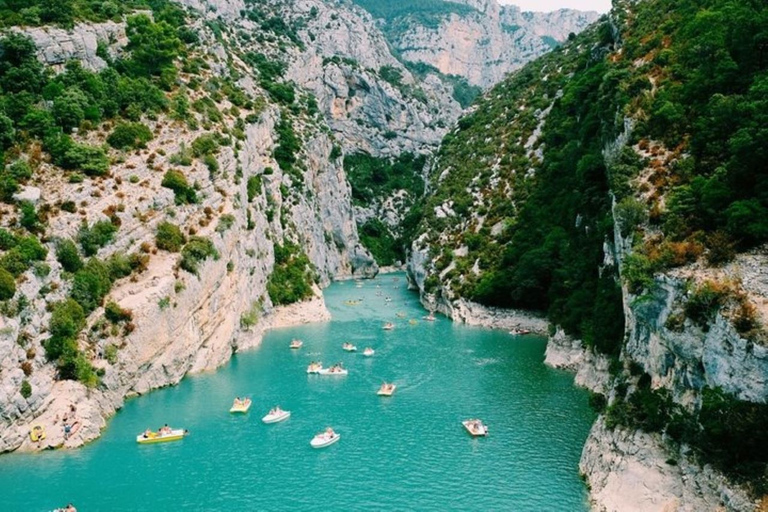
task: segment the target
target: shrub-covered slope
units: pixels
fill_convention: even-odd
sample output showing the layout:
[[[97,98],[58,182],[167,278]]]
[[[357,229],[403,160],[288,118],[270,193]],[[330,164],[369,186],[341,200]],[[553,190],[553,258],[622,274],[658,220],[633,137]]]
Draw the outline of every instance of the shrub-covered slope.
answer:
[[[650,0],[643,2],[617,2],[611,16],[548,55],[533,62],[486,94],[443,142],[430,175],[431,194],[413,248],[412,273],[427,298],[448,306],[461,296],[488,305],[545,311],[552,322],[611,360],[612,389],[608,401],[606,425],[664,434],[672,461],[681,453],[713,466],[758,495],[765,492],[768,454],[762,426],[768,413],[766,330],[768,288],[758,275],[768,237],[768,182],[763,133],[768,106],[764,89],[768,70],[768,9],[763,2]],[[601,411],[606,400],[594,400]]]

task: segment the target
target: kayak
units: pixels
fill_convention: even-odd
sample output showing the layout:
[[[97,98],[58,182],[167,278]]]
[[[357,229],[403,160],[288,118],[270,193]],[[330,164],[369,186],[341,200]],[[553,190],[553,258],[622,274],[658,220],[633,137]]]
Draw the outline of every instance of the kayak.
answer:
[[[336,433],[329,435],[324,432],[317,435],[311,440],[310,445],[314,448],[323,448],[331,445],[335,443],[340,440],[340,434]]]
[[[234,404],[229,411],[231,413],[247,413],[252,403],[251,399],[247,399],[239,404]]]
[[[276,413],[270,413],[262,418],[263,423],[268,424],[280,422],[285,420],[289,418],[292,412],[288,411],[284,411],[282,410]]]
[[[151,444],[165,442],[175,441],[183,439],[187,435],[187,431],[183,429],[174,429],[167,433],[161,434],[157,432],[151,432],[145,435],[144,433],[138,435],[136,438],[137,443],[142,444]]]
[[[488,427],[479,420],[466,420],[461,422],[465,428],[471,435],[475,437],[480,436],[486,436],[488,432]]]

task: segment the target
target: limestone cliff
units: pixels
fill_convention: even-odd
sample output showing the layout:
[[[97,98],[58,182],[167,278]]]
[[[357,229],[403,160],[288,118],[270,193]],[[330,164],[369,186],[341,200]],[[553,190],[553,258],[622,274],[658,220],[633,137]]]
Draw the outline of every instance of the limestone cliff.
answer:
[[[466,78],[470,84],[488,88],[499,82],[509,73],[519,68],[529,61],[549,51],[556,45],[566,40],[571,32],[577,34],[598,18],[597,13],[564,9],[548,13],[522,12],[517,6],[500,6],[495,0],[465,1],[451,3],[466,5],[467,9],[451,9],[448,5],[443,13],[404,13],[383,22],[383,29],[392,45],[405,60],[412,62],[422,62],[433,66],[446,75],[456,75]]]

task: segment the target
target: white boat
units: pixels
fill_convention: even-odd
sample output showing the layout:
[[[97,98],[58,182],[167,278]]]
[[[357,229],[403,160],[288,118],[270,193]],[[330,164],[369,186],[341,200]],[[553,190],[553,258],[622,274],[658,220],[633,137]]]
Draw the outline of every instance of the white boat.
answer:
[[[247,413],[252,403],[251,398],[247,398],[244,400],[235,399],[233,404],[229,411],[231,413]]]
[[[344,343],[342,346],[343,350],[350,352],[354,352],[357,351],[357,347],[354,345],[350,343]]]
[[[307,370],[306,369],[307,374],[318,374],[323,368],[322,363],[320,362],[313,362],[308,365]]]
[[[375,354],[375,350],[370,347],[368,347],[364,349],[363,354],[364,356],[369,357],[373,356]]]
[[[317,371],[317,374],[322,375],[340,376],[344,376],[348,375],[348,370],[345,369],[339,366],[333,366],[329,368],[324,368]]]
[[[285,411],[277,407],[271,410],[270,410],[268,414],[262,418],[263,423],[268,424],[280,422],[285,420],[289,418],[292,412],[288,411]]]
[[[430,312],[429,315],[423,317],[424,320],[429,321],[435,321],[436,318],[432,312]]]
[[[391,383],[383,383],[382,385],[377,392],[377,395],[382,396],[392,396],[397,386],[395,384]]]
[[[330,428],[330,432],[326,431],[319,433],[311,440],[310,445],[314,448],[323,448],[331,445],[337,442],[340,438],[340,434],[336,433]]]
[[[290,346],[291,349],[300,349],[303,345],[303,341],[296,339],[295,339],[291,341]]]
[[[470,419],[461,422],[465,428],[471,435],[475,437],[482,436],[486,436],[488,433],[488,427],[482,423],[482,421],[478,419]]]
[[[383,329],[386,330],[393,330],[395,326],[394,325],[393,323],[389,322],[388,322],[384,324]]]
[[[150,444],[180,440],[184,438],[188,433],[188,431],[184,429],[169,429],[164,432],[162,428],[161,431],[155,432],[147,431],[137,436],[136,441],[140,444]]]

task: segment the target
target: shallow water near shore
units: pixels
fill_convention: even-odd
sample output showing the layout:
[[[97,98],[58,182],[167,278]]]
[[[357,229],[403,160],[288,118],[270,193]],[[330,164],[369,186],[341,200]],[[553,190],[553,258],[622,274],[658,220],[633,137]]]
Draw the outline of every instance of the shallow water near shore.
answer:
[[[215,372],[185,378],[179,385],[132,399],[117,413],[100,439],[79,450],[0,456],[0,488],[5,511],[45,511],[72,501],[80,511],[201,510],[407,510],[587,510],[586,490],[578,475],[578,458],[594,417],[587,404],[587,393],[572,386],[572,376],[543,365],[545,339],[452,324],[443,317],[427,323],[416,295],[406,290],[403,274],[391,274],[357,285],[353,282],[336,283],[324,291],[333,319],[330,323],[277,330],[268,333],[259,348],[234,356],[231,363]],[[191,430],[183,441],[146,446],[136,445],[135,436],[148,427],[155,429],[164,424]],[[306,375],[306,365],[316,359],[327,365],[340,361],[350,370],[347,377]],[[343,436],[337,444],[317,451],[308,446],[313,434],[329,425]],[[487,438],[473,439],[462,429],[462,419],[479,416],[491,429]],[[277,403],[293,413],[289,420],[266,426],[259,419]],[[228,414],[234,396],[251,396],[254,402],[248,415]],[[375,395],[383,380],[396,382],[397,390],[390,399]],[[340,346],[347,340],[357,344],[358,353],[345,353]],[[287,348],[293,337],[305,341],[300,351]],[[367,345],[377,350],[371,359],[361,355]],[[395,322],[393,331],[381,330],[385,321]]]

